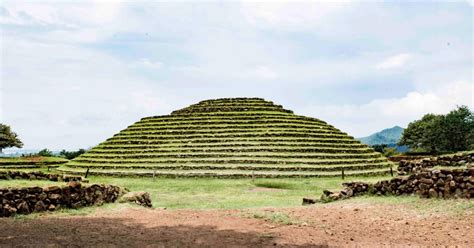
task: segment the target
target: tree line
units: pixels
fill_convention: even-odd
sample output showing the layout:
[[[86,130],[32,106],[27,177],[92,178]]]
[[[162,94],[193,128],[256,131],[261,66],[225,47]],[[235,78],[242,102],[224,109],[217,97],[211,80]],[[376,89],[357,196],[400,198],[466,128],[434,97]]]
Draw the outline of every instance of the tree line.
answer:
[[[12,147],[21,148],[23,147],[23,144],[16,133],[12,131],[11,127],[5,124],[0,124],[0,153],[2,153],[3,149]],[[64,150],[60,151],[57,155],[48,149],[44,149],[36,153],[30,154],[26,154],[23,156],[40,156],[49,157],[56,156],[63,157],[67,159],[72,159],[86,152],[86,149],[80,149],[76,151],[68,151]]]
[[[404,131],[398,145],[407,145],[411,151],[419,152],[440,153],[461,151],[474,149],[474,113],[466,106],[461,106],[445,115],[425,114],[420,120],[412,121]]]

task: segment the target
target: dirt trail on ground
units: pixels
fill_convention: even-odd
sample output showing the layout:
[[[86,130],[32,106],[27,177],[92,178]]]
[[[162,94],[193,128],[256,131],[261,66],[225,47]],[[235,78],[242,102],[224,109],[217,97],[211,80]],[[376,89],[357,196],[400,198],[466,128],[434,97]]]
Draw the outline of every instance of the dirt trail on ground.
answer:
[[[400,247],[410,246],[417,247],[451,246],[468,247],[474,244],[474,214],[471,212],[458,216],[434,214],[424,214],[398,205],[349,203],[351,204],[334,204],[295,208],[273,209],[217,210],[172,210],[133,208],[126,208],[109,211],[100,210],[94,215],[66,217],[43,216],[35,219],[17,220],[9,218],[0,219],[0,247],[18,246],[47,247],[63,246],[72,247],[283,247],[381,246]],[[254,218],[255,213],[266,216],[285,214],[291,218],[283,224],[263,218]]]

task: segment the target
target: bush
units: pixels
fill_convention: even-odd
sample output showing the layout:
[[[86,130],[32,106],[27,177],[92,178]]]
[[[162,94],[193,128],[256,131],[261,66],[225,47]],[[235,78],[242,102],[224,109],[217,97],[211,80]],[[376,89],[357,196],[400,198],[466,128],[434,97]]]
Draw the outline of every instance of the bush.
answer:
[[[37,155],[40,156],[46,157],[50,157],[54,156],[52,151],[50,151],[50,150],[46,148],[44,149],[40,151],[39,151]]]
[[[77,151],[67,151],[63,149],[59,154],[60,156],[65,157],[65,158],[70,160],[75,158],[85,153],[87,151],[84,149],[80,149]]]

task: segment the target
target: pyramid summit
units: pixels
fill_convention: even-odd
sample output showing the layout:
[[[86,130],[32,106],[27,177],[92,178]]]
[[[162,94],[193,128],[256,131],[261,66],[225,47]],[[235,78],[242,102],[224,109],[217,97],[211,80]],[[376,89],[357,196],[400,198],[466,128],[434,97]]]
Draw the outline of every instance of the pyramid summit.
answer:
[[[296,115],[292,111],[260,98],[221,98],[223,99],[206,100],[172,112],[170,115],[145,117],[67,164],[62,170],[71,173],[84,173],[88,168],[91,174],[106,175],[130,175],[184,177],[275,177],[309,177],[340,176],[343,169],[346,175],[379,175],[388,173],[392,165],[385,157],[341,131],[319,119]]]

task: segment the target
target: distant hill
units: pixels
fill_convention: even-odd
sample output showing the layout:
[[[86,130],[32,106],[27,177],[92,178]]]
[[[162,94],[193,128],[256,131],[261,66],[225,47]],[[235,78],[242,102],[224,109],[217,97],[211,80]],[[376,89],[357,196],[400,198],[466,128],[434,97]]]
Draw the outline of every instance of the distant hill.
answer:
[[[397,141],[398,142],[402,135],[404,129],[402,127],[396,126],[395,127],[389,128],[373,134],[369,136],[360,138],[356,138],[359,140],[363,143],[369,145],[387,144],[387,145],[391,146],[396,145]]]

